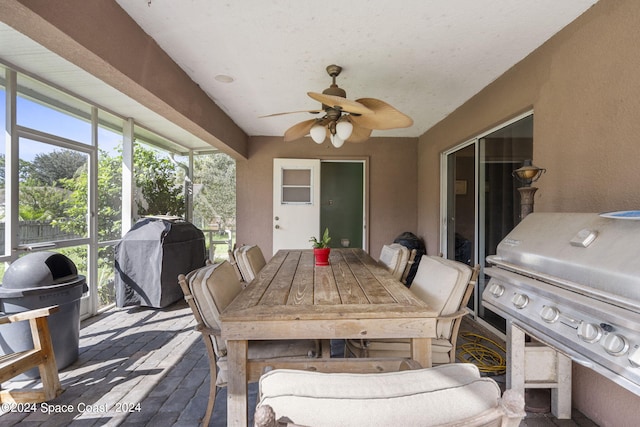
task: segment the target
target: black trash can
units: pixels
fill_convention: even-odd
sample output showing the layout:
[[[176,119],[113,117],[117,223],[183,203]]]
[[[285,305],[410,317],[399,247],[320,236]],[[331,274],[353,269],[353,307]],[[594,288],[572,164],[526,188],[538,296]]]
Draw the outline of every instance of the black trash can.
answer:
[[[80,309],[80,301],[82,294],[88,291],[85,277],[77,274],[77,267],[67,256],[53,252],[36,252],[22,257],[11,264],[5,273],[0,291],[0,309],[3,313],[10,314],[56,305],[60,306],[59,311],[49,316],[48,321],[57,366],[59,371],[77,360],[79,351]],[[33,343],[28,322],[0,325],[0,355],[8,354],[33,348]],[[17,377],[18,380],[39,378],[39,370],[35,368]]]

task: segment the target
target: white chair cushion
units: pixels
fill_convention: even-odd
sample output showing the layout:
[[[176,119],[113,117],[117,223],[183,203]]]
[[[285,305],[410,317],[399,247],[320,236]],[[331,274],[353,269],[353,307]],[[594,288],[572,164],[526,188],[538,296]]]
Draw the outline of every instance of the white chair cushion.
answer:
[[[423,255],[421,259],[417,272],[410,289],[415,295],[427,303],[437,311],[439,316],[453,314],[459,310],[461,301],[472,274],[472,269],[464,264],[439,257]],[[438,337],[450,337],[452,321],[438,322],[436,332]]]
[[[242,246],[234,250],[234,255],[238,269],[239,269],[243,280],[248,283],[249,282],[248,278],[250,275],[248,271],[243,253],[249,246]]]
[[[260,401],[258,406],[270,405],[276,413],[276,419],[284,415],[298,424],[316,427],[335,426],[367,427],[400,425],[405,426],[432,426],[472,417],[497,406],[500,395],[500,389],[493,379],[481,378],[476,367],[468,364],[451,364],[428,369],[374,374],[329,374],[304,371],[274,370],[264,375],[260,380]]]
[[[263,267],[267,264],[260,248],[256,245],[244,245],[234,251],[234,255],[238,267],[241,273],[243,280],[248,283],[252,281]]]
[[[229,261],[232,265],[233,266],[237,276],[240,281],[243,282],[244,280],[241,272],[236,259],[235,252],[229,249],[228,253]],[[244,282],[243,286],[246,284]]]
[[[193,271],[187,275],[187,279],[190,289],[200,313],[206,326],[212,328],[220,329],[220,313],[232,302],[242,289],[241,283],[238,279],[233,267],[228,261],[223,261],[222,263],[209,265]],[[218,356],[222,355],[226,353],[226,343],[217,335],[213,341],[215,351]]]
[[[246,248],[246,250],[242,252],[242,254],[249,276],[247,282],[252,281],[262,269],[266,264],[265,259],[261,250],[258,246],[254,245]]]
[[[360,374],[356,373],[339,373],[327,374],[311,371],[279,369],[265,373],[259,381],[260,397],[281,395],[288,393],[299,395],[318,397],[351,398],[382,398],[390,396],[417,393],[424,391],[454,386],[481,378],[478,367],[469,363],[459,363],[421,369],[392,372]]]
[[[409,255],[409,250],[404,246],[397,243],[388,245],[384,245],[381,251],[379,262],[388,270],[389,270],[396,279],[400,280],[408,261]]]

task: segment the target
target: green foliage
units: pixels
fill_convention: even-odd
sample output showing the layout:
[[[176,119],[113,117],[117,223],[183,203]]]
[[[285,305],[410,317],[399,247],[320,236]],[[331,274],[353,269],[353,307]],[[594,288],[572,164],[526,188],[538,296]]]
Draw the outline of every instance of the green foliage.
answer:
[[[159,157],[155,151],[136,144],[134,152],[134,170],[136,185],[142,195],[143,202],[138,199],[138,214],[143,215],[166,214],[184,216],[184,197],[181,189],[176,183],[176,167],[169,159]],[[112,156],[100,150],[98,169],[98,227],[99,241],[120,239],[121,234],[121,215],[122,155]],[[89,198],[88,172],[85,165],[76,171],[74,177],[58,179],[59,185],[69,192],[59,203],[63,212],[51,221],[61,229],[79,235],[86,235],[87,202]]]
[[[236,198],[235,161],[228,155],[221,153],[194,157],[194,223],[203,228],[208,228],[211,223],[219,222],[222,230],[235,228]]]
[[[115,240],[121,238],[121,185],[122,179],[121,156],[110,156],[105,152],[100,150],[98,166],[98,190],[97,194],[98,216],[98,231],[99,241]],[[63,230],[80,235],[86,235],[87,223],[86,219],[89,196],[88,174],[86,166],[78,170],[74,177],[60,180],[60,184],[70,193],[61,203],[65,213],[52,222]]]
[[[98,175],[97,179],[98,183],[98,190],[97,194],[98,200],[98,219],[99,241],[115,240],[121,238],[122,220],[122,155],[111,156],[106,152],[100,149],[99,156]]]
[[[146,148],[140,144],[136,144],[134,150],[134,162],[136,187],[141,193],[144,202],[140,201],[140,197],[136,197],[139,215],[168,215],[185,216],[185,203],[183,191],[183,187],[177,184],[177,172],[175,164],[168,158],[159,156],[157,151]]]
[[[56,186],[61,180],[73,178],[77,173],[80,168],[86,167],[88,155],[71,150],[61,149],[48,153],[35,155],[33,162],[24,164],[25,169],[23,172],[36,182],[43,185]]]
[[[20,161],[20,201],[19,212],[21,220],[32,220],[52,222],[66,232],[81,236],[87,235],[88,187],[87,156],[70,150],[61,149],[53,152],[36,156],[33,162]],[[138,192],[136,200],[139,215],[185,215],[184,186],[184,174],[169,158],[154,150],[137,143],[134,150],[135,184]],[[218,153],[212,155],[196,156],[194,160],[194,180],[198,192],[194,200],[194,222],[204,228],[215,222],[220,223],[222,229],[233,229],[235,225],[235,161],[226,154]],[[100,149],[99,155],[97,196],[99,241],[119,239],[121,235],[121,216],[122,154],[112,155]],[[0,155],[0,164],[4,164],[4,155]],[[0,179],[0,188],[4,183],[3,175]]]
[[[330,229],[326,228],[322,237],[319,241],[316,237],[311,237],[310,242],[313,242],[313,248],[325,248],[329,247],[329,244],[331,240],[331,238],[329,235],[329,230]]]
[[[61,187],[38,185],[28,185],[21,184],[20,191],[19,218],[24,221],[50,221],[64,216],[64,202],[69,193]]]
[[[61,230],[69,232],[79,236],[88,236],[87,228],[88,196],[88,181],[87,168],[85,164],[72,178],[61,178],[58,183],[68,191],[68,195],[61,203],[63,210],[63,214],[55,218],[51,221],[52,225],[59,227]]]

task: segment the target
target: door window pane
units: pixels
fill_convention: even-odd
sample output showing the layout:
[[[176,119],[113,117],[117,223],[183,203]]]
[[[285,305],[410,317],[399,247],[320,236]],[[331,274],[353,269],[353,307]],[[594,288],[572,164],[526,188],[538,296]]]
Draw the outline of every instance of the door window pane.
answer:
[[[523,164],[524,160],[533,158],[533,116],[530,115],[480,137],[467,145],[447,154],[446,221],[446,249],[447,257],[471,265],[478,263],[481,269],[476,288],[468,305],[479,317],[490,325],[504,332],[504,319],[483,306],[481,296],[489,279],[484,273],[486,256],[495,254],[498,243],[518,224],[520,212],[520,200],[517,188],[520,184],[513,178],[512,172]]]
[[[480,157],[480,178],[479,259],[483,265],[487,256],[495,254],[498,243],[519,223],[520,207],[520,198],[517,189],[521,184],[511,175],[513,171],[522,166],[524,160],[533,158],[533,116],[528,116],[479,139]],[[493,326],[504,331],[504,319],[480,304],[479,316]],[[488,277],[482,273],[479,278],[479,296],[483,293],[485,285],[488,281]]]
[[[282,195],[281,202],[284,204],[290,203],[295,204],[308,204],[312,203],[311,196],[311,169],[282,169]]]
[[[448,155],[448,184],[447,227],[448,237],[447,258],[456,260],[473,266],[475,258],[474,250],[475,246],[475,205],[476,201],[475,184],[476,171],[475,166],[475,146],[472,144]]]

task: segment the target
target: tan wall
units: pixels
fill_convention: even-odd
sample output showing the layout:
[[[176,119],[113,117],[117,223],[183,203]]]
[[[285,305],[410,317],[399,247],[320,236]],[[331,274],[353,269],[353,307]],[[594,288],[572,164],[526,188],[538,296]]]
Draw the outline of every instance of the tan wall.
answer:
[[[247,160],[239,160],[237,164],[237,243],[259,244],[268,260],[271,256],[273,229],[272,211],[273,207],[273,184],[272,171],[274,158],[308,158],[331,159],[339,158],[362,159],[368,158],[369,172],[369,248],[372,255],[377,258],[384,243],[391,242],[399,234],[405,231],[417,232],[417,208],[416,204],[417,184],[417,140],[413,138],[373,138],[362,144],[353,144],[347,143],[339,149],[332,148],[327,142],[321,145],[315,144],[310,138],[285,143],[281,137],[251,137],[249,143],[249,155]]]
[[[595,6],[421,137],[419,145],[418,208],[418,232],[426,236],[430,247],[437,245],[439,237],[439,157],[441,152],[529,109],[534,109],[534,164],[547,169],[547,173],[539,180],[534,209],[538,211],[593,212],[640,208],[640,193],[637,183],[640,178],[637,162],[640,157],[640,56],[636,47],[640,44],[640,2],[633,0],[600,0]],[[574,385],[581,390],[574,393],[574,406],[601,425],[624,426],[636,418],[640,398],[581,366],[576,366]]]

